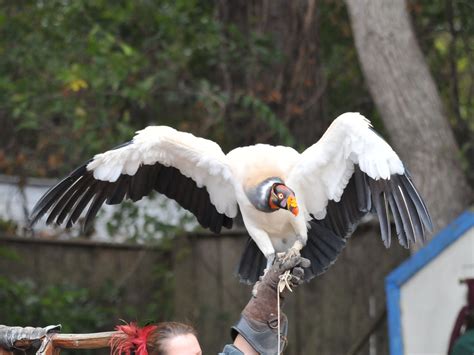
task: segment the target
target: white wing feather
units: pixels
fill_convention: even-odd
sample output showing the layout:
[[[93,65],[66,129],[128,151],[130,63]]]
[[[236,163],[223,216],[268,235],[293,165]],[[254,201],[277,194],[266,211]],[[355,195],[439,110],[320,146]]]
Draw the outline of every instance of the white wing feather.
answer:
[[[313,214],[318,220],[325,217],[328,200],[339,201],[346,186],[354,171],[354,164],[359,164],[361,170],[374,179],[390,179],[391,174],[401,174],[405,172],[403,164],[397,155],[387,143],[371,129],[371,122],[359,113],[346,113],[339,116],[331,125],[319,141],[307,149],[301,154],[299,162],[294,166],[287,181],[289,186],[293,187],[298,199],[302,199],[308,214],[305,218],[310,219],[309,213]]]
[[[87,166],[87,171],[93,171],[94,178],[99,180],[113,182],[117,181],[121,174],[125,174],[133,176],[141,165],[151,165],[157,163],[177,168],[184,175],[194,180],[199,188],[205,186],[210,196],[211,201],[219,213],[223,213],[229,217],[235,217],[237,213],[237,205],[234,187],[235,182],[225,156],[220,147],[215,142],[195,136],[189,133],[181,132],[166,126],[151,126],[136,132],[131,144],[96,155]]]

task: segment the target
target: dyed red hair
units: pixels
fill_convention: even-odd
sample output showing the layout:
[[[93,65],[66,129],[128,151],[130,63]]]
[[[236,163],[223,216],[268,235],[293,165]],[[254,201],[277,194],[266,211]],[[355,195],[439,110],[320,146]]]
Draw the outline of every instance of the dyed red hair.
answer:
[[[142,328],[138,327],[135,323],[132,322],[128,324],[116,326],[115,330],[119,331],[125,334],[125,338],[122,334],[118,333],[111,337],[110,341],[111,353],[113,355],[131,355],[133,350],[134,355],[148,355],[147,341],[150,334],[157,329],[157,325],[149,325]]]
[[[149,355],[160,355],[165,354],[165,347],[166,342],[176,336],[191,334],[197,336],[195,329],[187,324],[175,322],[164,322],[154,325],[150,325],[140,328],[134,323],[116,326],[115,329],[119,332],[112,336],[109,343],[111,350],[111,355]]]

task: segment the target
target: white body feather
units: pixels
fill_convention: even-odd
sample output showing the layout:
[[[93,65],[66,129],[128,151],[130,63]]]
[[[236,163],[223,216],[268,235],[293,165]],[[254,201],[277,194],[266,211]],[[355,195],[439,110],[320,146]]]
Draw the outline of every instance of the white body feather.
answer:
[[[298,152],[292,148],[259,144],[254,146],[238,148],[228,153],[227,158],[236,180],[240,182],[236,191],[236,196],[246,228],[260,249],[266,257],[277,252],[283,252],[292,247],[298,235],[306,242],[307,230],[303,214],[294,217],[289,211],[283,210],[268,213],[257,210],[250,202],[243,189],[254,186],[269,177],[280,177],[284,182],[292,168],[298,161],[300,156]]]
[[[134,175],[141,164],[153,164],[158,162],[166,166],[172,166],[180,170],[182,174],[193,179],[200,186],[205,186],[217,211],[231,217],[236,217],[238,204],[249,233],[266,256],[289,249],[298,237],[305,243],[307,236],[306,221],[311,219],[310,213],[320,220],[325,217],[328,200],[339,201],[346,186],[354,170],[354,164],[359,164],[361,170],[374,179],[389,179],[391,174],[404,174],[403,164],[389,145],[370,129],[370,122],[359,113],[345,113],[337,118],[318,142],[300,154],[290,147],[260,145],[238,148],[225,155],[217,143],[163,126],[148,127],[136,133],[132,144],[97,155],[87,166],[88,171],[93,171],[94,179],[115,182],[121,174]],[[261,212],[252,205],[244,191],[245,187],[254,186],[269,177],[280,177],[295,193],[300,212],[295,218],[289,211],[281,210],[270,213]]]

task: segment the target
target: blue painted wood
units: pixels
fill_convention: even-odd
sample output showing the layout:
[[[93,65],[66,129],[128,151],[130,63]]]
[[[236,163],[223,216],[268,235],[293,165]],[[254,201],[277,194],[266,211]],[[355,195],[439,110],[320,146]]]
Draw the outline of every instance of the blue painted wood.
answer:
[[[388,324],[389,338],[390,342],[389,343],[390,354],[403,355],[403,342],[401,330],[401,314],[399,310],[400,298],[400,289],[394,284],[386,284],[387,304],[387,309],[388,315],[387,320]]]
[[[402,284],[412,277],[415,273],[428,264],[440,254],[444,249],[464,235],[465,232],[474,226],[474,211],[466,211],[450,224],[436,235],[429,243],[388,275],[385,280],[385,286],[387,298],[388,323],[389,337],[389,346],[391,355],[404,355],[403,342],[403,337],[401,329],[400,290]]]

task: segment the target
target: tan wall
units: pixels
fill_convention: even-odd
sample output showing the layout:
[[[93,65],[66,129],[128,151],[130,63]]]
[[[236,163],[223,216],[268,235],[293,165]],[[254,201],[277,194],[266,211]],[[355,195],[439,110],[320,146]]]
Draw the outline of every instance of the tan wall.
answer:
[[[384,283],[385,275],[409,255],[395,243],[389,251],[383,247],[376,230],[365,226],[350,240],[349,244],[336,263],[327,273],[296,290],[289,298],[285,307],[290,322],[289,347],[285,354],[344,355],[360,337],[373,321],[375,316],[385,306]],[[240,311],[249,299],[251,287],[239,283],[234,274],[246,237],[233,235],[216,236],[202,235],[191,235],[178,237],[175,252],[170,258],[175,276],[174,319],[190,321],[197,327],[205,354],[216,354],[229,340],[229,326],[238,319]],[[153,283],[146,275],[154,263],[168,257],[154,250],[131,246],[113,246],[95,243],[20,241],[16,239],[0,239],[0,245],[5,245],[25,256],[20,264],[0,259],[0,275],[10,275],[16,278],[34,277],[48,283],[55,283],[65,279],[85,287],[96,287],[107,280],[118,280],[127,286],[124,301],[139,307],[145,303],[154,301],[152,296],[160,286]],[[370,355],[382,355],[388,353],[386,330],[382,325],[371,341],[376,351]],[[366,345],[360,354],[369,354],[369,349]],[[152,315],[137,314],[149,320]]]

